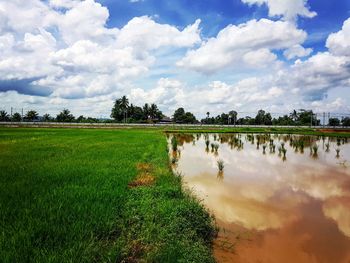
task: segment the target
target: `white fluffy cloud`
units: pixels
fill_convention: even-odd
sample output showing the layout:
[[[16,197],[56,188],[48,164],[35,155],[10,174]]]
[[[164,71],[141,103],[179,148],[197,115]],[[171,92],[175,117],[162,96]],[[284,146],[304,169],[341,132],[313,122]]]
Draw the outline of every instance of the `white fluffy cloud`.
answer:
[[[158,82],[155,88],[148,91],[143,90],[145,89],[138,88],[132,89],[130,93],[130,99],[138,104],[142,104],[145,102],[151,103],[155,103],[161,107],[166,108],[169,112],[175,109],[176,106],[185,98],[184,91],[184,84],[177,80],[165,78],[161,78]]]
[[[145,17],[136,17],[129,21],[121,30],[118,36],[117,43],[118,46],[130,46],[140,50],[153,50],[165,46],[186,47],[190,47],[201,41],[200,35],[199,25],[201,21],[198,19],[194,24],[187,27],[182,31],[180,31],[175,27],[165,24],[159,24],[148,17],[144,16]]]
[[[305,48],[300,45],[295,45],[285,50],[284,53],[283,53],[286,58],[290,60],[291,59],[296,58],[300,57],[299,58],[308,56],[312,53],[312,49],[310,48]]]
[[[266,4],[269,10],[269,16],[273,17],[276,16],[282,16],[286,20],[294,20],[298,15],[301,16],[311,18],[317,15],[316,12],[310,11],[308,7],[307,6],[307,0],[240,0],[244,3],[251,5],[258,4],[256,5],[261,5]]]
[[[171,114],[176,107],[184,107],[200,116],[209,110],[213,115],[233,109],[243,111],[255,111],[261,108],[272,111],[288,111],[294,108],[328,109],[334,111],[348,108],[347,97],[339,93],[350,87],[350,19],[344,22],[342,29],[328,37],[326,44],[328,50],[311,55],[313,50],[302,46],[308,35],[294,23],[297,16],[311,17],[316,14],[310,11],[303,0],[288,1],[266,0],[241,0],[248,4],[267,4],[271,16],[282,16],[284,20],[276,21],[267,19],[253,20],[237,25],[230,25],[220,30],[216,37],[202,40],[199,19],[181,29],[172,25],[158,23],[150,16],[134,17],[120,28],[108,27],[109,10],[95,0],[16,0],[10,1],[0,0],[0,102],[3,107],[34,107],[39,110],[46,107],[56,111],[62,107],[67,107],[79,113],[98,116],[103,112],[108,112],[115,98],[126,94],[134,104],[155,103],[167,114]],[[338,93],[327,99],[327,94],[338,88]],[[94,113],[90,111],[94,103]]]
[[[339,32],[331,34],[328,38],[326,44],[326,45],[333,54],[343,56],[350,56],[350,18],[344,22],[342,29]]]
[[[70,98],[91,97],[110,93],[119,90],[133,77],[139,76],[148,71],[156,59],[150,51],[164,47],[180,48],[189,47],[201,41],[199,26],[200,20],[182,30],[170,25],[157,23],[151,18],[146,16],[133,18],[122,28],[109,28],[105,25],[109,17],[108,9],[93,0],[52,0],[47,3],[37,0],[21,1],[17,0],[9,2],[0,0],[0,80],[15,81],[28,80],[32,79],[27,90],[28,94],[38,93],[44,89],[51,92],[51,96]]]
[[[278,21],[273,21],[266,19],[260,20],[252,20],[238,26],[230,25],[220,31],[215,38],[211,38],[205,42],[197,49],[189,51],[185,57],[177,63],[178,66],[187,68],[204,73],[214,73],[229,66],[237,66],[241,68],[242,66],[255,67],[268,66],[275,61],[277,57],[271,51],[285,49],[298,45],[305,41],[307,34],[303,30],[297,29],[293,23]]]

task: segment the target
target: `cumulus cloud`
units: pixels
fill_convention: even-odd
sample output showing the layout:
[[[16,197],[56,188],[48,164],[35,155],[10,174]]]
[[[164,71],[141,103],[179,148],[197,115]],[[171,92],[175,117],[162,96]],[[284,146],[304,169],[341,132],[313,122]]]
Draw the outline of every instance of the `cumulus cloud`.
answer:
[[[201,41],[199,28],[200,20],[196,20],[194,24],[187,27],[182,31],[179,31],[176,27],[165,24],[158,24],[149,17],[145,16],[134,18],[127,23],[121,30],[118,36],[117,43],[118,46],[130,46],[139,50],[153,50],[164,46],[185,47],[190,47]]]
[[[108,9],[93,0],[52,0],[46,3],[38,0],[16,1],[0,1],[0,79],[10,81],[35,80],[28,84],[27,93],[44,94],[39,90],[46,89],[53,97],[72,98],[91,97],[110,93],[119,89],[128,82],[131,77],[139,76],[148,71],[155,61],[151,51],[162,47],[175,48],[189,47],[201,41],[199,28],[200,20],[182,30],[170,25],[156,23],[150,16],[132,18],[123,28],[110,28],[105,25],[110,15]],[[22,92],[23,89],[13,85],[12,89]],[[5,91],[9,85],[3,85],[0,89]]]
[[[269,10],[269,16],[273,17],[276,16],[281,16],[286,20],[295,20],[298,15],[304,17],[311,18],[317,15],[317,13],[309,10],[307,6],[307,0],[282,0],[284,1],[278,0],[240,0],[244,3],[251,5],[263,5],[263,4],[267,5],[267,6]]]
[[[155,88],[148,91],[140,88],[136,88],[131,90],[130,95],[130,99],[136,103],[141,104],[145,102],[151,103],[155,103],[161,107],[166,108],[168,112],[174,110],[178,106],[180,102],[184,100],[185,95],[184,94],[184,84],[177,80],[173,79],[165,78],[161,78],[158,82]]]
[[[312,53],[313,50],[310,48],[305,48],[300,45],[296,45],[294,46],[289,48],[284,51],[284,56],[288,59],[300,58],[308,56]]]
[[[346,56],[350,56],[350,18],[344,22],[342,29],[339,32],[331,34],[328,38],[326,44],[330,51],[331,52],[335,55]]]
[[[288,22],[278,21],[272,21],[265,18],[260,20],[252,20],[237,26],[230,25],[220,31],[216,37],[212,38],[205,42],[197,49],[189,51],[184,58],[177,62],[177,66],[188,68],[205,74],[214,73],[229,66],[239,66],[256,67],[269,66],[276,60],[277,56],[271,52],[274,50],[280,50],[289,48],[304,42],[307,36],[306,32],[296,28],[294,24]]]
[[[0,103],[6,107],[12,104],[34,105],[40,109],[40,103],[55,108],[64,105],[82,113],[92,114],[88,103],[97,103],[93,113],[97,116],[103,110],[108,112],[115,98],[124,94],[129,96],[132,102],[139,104],[156,102],[168,115],[177,107],[182,106],[200,116],[209,109],[214,114],[234,109],[244,111],[255,111],[261,108],[272,111],[288,111],[294,108],[332,109],[348,109],[346,97],[336,93],[331,99],[326,99],[328,93],[336,88],[343,90],[350,87],[350,19],[345,21],[341,30],[329,35],[326,44],[328,50],[314,54],[312,49],[302,47],[308,35],[293,22],[297,15],[311,17],[316,14],[309,10],[305,1],[241,0],[249,4],[267,4],[271,16],[284,16],[282,21],[274,21],[267,19],[253,20],[237,25],[230,25],[222,29],[215,37],[202,40],[199,19],[181,29],[173,25],[159,23],[151,16],[134,17],[119,28],[107,26],[109,11],[106,7],[94,0],[29,0],[25,1],[17,0],[10,1],[0,0]],[[168,58],[159,57],[163,53],[171,53]],[[181,76],[178,68],[188,70]],[[140,86],[143,80],[147,81],[146,88]],[[193,74],[192,70],[203,74]]]

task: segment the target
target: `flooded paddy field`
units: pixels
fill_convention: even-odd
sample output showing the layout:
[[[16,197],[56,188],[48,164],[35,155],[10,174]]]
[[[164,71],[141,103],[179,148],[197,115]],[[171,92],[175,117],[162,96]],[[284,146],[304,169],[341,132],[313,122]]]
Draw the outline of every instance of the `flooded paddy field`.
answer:
[[[168,140],[173,169],[182,175],[184,183],[203,201],[205,205],[215,216],[220,230],[214,245],[214,253],[218,262],[258,262],[265,263],[282,262],[315,263],[323,262],[346,263],[350,261],[350,139],[295,135],[233,134],[170,134]]]

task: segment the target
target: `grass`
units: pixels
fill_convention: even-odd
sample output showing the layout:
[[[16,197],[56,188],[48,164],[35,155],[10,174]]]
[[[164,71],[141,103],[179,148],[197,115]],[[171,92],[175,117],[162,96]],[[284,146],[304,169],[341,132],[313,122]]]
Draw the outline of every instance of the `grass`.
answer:
[[[181,177],[173,175],[169,167],[166,138],[161,131],[136,129],[120,130],[66,129],[50,129],[0,128],[0,254],[1,262],[168,262],[213,262],[211,243],[215,233],[213,219],[198,201],[181,188]]]

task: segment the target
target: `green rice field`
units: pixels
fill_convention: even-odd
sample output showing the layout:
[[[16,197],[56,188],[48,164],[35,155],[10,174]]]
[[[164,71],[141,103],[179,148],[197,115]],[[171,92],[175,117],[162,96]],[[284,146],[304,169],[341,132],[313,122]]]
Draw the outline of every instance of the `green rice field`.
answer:
[[[8,128],[0,128],[0,262],[152,262],[213,262],[211,244],[216,232],[213,219],[204,208],[202,204],[183,189],[181,183],[181,177],[173,174],[169,166],[166,137],[162,131],[141,129],[97,130],[92,129]]]

